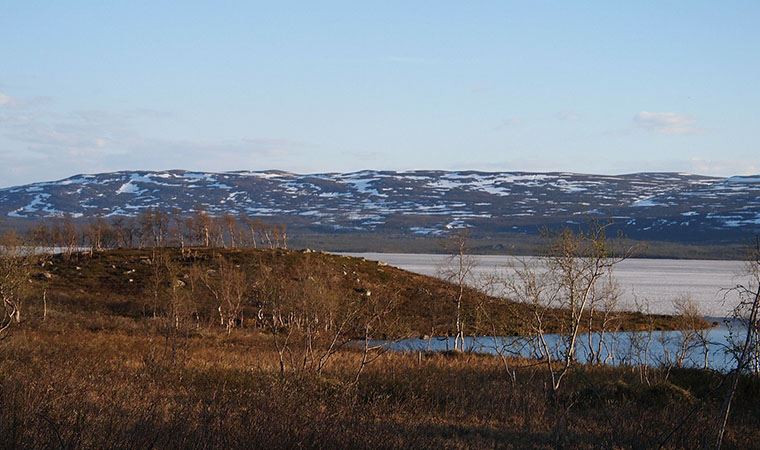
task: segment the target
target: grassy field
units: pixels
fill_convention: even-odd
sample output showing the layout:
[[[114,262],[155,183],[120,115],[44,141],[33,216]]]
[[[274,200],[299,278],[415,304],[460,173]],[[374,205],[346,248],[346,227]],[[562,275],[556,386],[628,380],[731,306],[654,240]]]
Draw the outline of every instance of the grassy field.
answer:
[[[173,271],[158,284],[151,281],[157,254],[147,249],[53,258],[35,277],[34,287],[23,306],[23,320],[8,330],[0,344],[0,448],[613,448],[699,448],[712,441],[723,394],[723,375],[705,371],[576,366],[558,394],[547,389],[548,369],[535,361],[469,354],[379,353],[363,368],[363,354],[358,348],[340,347],[321,371],[299,360],[310,357],[303,341],[294,339],[282,363],[282,335],[257,325],[254,303],[235,327],[228,329],[216,322],[213,298],[197,285],[203,276],[227,266],[212,266],[216,250],[198,250],[183,257],[177,249],[168,253]],[[450,284],[366,261],[329,255],[278,250],[223,251],[227,261],[247,273],[247,283],[266,293],[266,280],[286,281],[277,294],[308,293],[324,300],[373,292],[373,298],[389,292],[397,296],[399,318],[375,332],[386,335],[450,330]],[[760,433],[760,383],[752,377],[741,381],[723,448],[756,448]],[[180,316],[151,301],[181,290],[196,293],[183,299],[193,304]],[[508,321],[516,307],[471,291],[470,300],[502,312],[508,328],[520,325]],[[663,327],[676,326],[669,318],[659,318]],[[46,302],[39,300],[44,286]],[[323,349],[325,340],[313,344]]]
[[[666,381],[662,371],[649,372],[650,384],[642,383],[636,370],[584,367],[573,372],[559,407],[547,398],[544,370],[526,361],[513,361],[518,367],[513,381],[498,358],[465,354],[455,355],[385,354],[369,366],[358,383],[352,383],[360,360],[357,351],[341,351],[323,375],[292,372],[280,376],[270,335],[240,331],[229,333],[202,331],[171,339],[153,320],[83,318],[75,323],[63,323],[52,316],[45,324],[25,325],[0,345],[0,429],[0,445],[4,448],[552,448],[658,448],[698,448],[711,437],[721,397],[712,390],[722,379],[713,373],[685,370],[673,370]],[[760,385],[754,380],[744,380],[733,414],[725,448],[756,448],[760,419],[758,400]]]

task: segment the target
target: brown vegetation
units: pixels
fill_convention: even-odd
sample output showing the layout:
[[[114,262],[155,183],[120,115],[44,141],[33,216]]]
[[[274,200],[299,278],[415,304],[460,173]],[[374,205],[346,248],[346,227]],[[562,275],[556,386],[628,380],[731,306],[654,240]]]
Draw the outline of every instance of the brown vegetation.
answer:
[[[181,336],[174,345],[166,331],[147,320],[83,313],[76,321],[50,320],[44,324],[27,322],[0,347],[0,448],[479,448],[488,447],[511,448],[657,448],[700,448],[719,408],[721,399],[713,390],[722,377],[708,372],[674,370],[667,381],[655,375],[650,385],[640,383],[634,371],[599,367],[573,372],[566,381],[565,399],[575,404],[561,436],[555,435],[556,411],[550,407],[542,383],[544,369],[518,361],[516,382],[506,375],[497,358],[467,354],[441,355],[384,353],[366,369],[359,383],[354,383],[361,352],[342,349],[322,374],[306,373],[280,378],[278,358],[270,335],[243,331],[201,330]],[[756,401],[760,387],[755,380],[744,379],[740,386],[724,448],[755,448],[760,412]]]
[[[145,300],[159,296],[155,286],[169,285],[167,270],[174,271],[172,283],[187,285],[192,292],[194,309],[191,315],[204,326],[213,321],[230,323],[231,318],[220,318],[219,306],[228,311],[236,308],[237,322],[243,322],[249,327],[262,326],[259,317],[266,313],[266,298],[290,296],[314,298],[321,302],[333,297],[344,303],[359,298],[378,298],[395,303],[395,320],[375,329],[375,338],[419,337],[426,335],[454,335],[457,331],[455,318],[461,286],[446,283],[436,278],[412,273],[373,261],[318,252],[277,249],[165,249],[129,249],[98,252],[91,256],[80,254],[72,258],[62,255],[53,256],[37,278],[44,277],[50,301],[62,308],[97,310],[106,313],[116,312],[131,317],[140,317],[147,313],[154,316],[156,306],[146,305]],[[532,314],[532,308],[489,296],[468,287],[462,287],[462,309],[470,334],[490,330],[491,323],[499,323],[499,332],[505,335],[523,334],[529,331],[526,317]],[[620,311],[616,316],[621,330],[640,330],[652,324],[656,330],[676,329],[679,323],[673,317]],[[226,299],[219,298],[224,289],[235,289],[235,280],[219,280],[223,277],[237,278],[237,288],[244,282],[249,292],[231,304],[232,291],[224,294]],[[559,331],[558,310],[549,308],[546,332]]]
[[[501,355],[394,353],[370,344],[369,337],[394,338],[427,334],[441,335],[533,333],[536,325],[525,320],[540,312],[543,332],[575,330],[701,327],[692,314],[679,318],[604,311],[604,305],[570,296],[600,309],[564,305],[515,303],[486,295],[469,288],[360,259],[279,248],[265,249],[166,247],[78,252],[73,249],[53,257],[7,252],[18,247],[4,245],[5,272],[27,282],[9,297],[21,313],[9,324],[0,343],[0,448],[523,448],[693,448],[712,443],[722,407],[725,377],[717,373],[672,367],[642,371],[637,367],[582,366],[568,358],[559,365]],[[723,438],[724,448],[749,448],[756,441],[760,415],[757,378],[737,374],[730,421]],[[268,235],[273,247],[283,246],[283,230]],[[562,389],[548,385],[559,369],[563,375]],[[157,245],[167,239],[161,231],[148,233]],[[204,225],[196,235],[205,241]]]

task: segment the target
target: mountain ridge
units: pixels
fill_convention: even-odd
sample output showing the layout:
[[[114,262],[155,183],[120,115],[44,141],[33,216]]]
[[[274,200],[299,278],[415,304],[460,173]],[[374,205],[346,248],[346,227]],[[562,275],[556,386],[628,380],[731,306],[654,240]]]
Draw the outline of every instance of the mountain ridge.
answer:
[[[175,169],[162,171],[142,170],[81,174],[55,181],[47,181],[0,189],[0,216],[19,219],[39,219],[67,215],[76,218],[135,216],[152,207],[168,211],[177,209],[186,214],[202,210],[216,216],[227,213],[261,217],[320,232],[389,231],[418,236],[437,236],[453,229],[466,228],[485,233],[536,232],[539,228],[583,223],[593,219],[612,219],[628,236],[676,241],[730,239],[760,232],[760,175],[719,177],[673,172],[647,172],[613,175],[554,172],[513,171],[509,172],[422,170],[405,171],[373,170],[300,174],[280,170],[209,172]]]

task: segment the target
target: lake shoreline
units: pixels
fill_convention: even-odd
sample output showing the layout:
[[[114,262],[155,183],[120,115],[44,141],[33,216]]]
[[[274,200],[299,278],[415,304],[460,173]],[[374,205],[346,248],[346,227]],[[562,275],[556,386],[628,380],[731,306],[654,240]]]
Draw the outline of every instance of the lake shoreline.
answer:
[[[614,274],[623,291],[620,310],[636,311],[640,309],[638,303],[647,313],[671,315],[675,313],[672,302],[680,297],[689,296],[698,304],[703,315],[709,317],[730,317],[738,300],[737,294],[728,290],[746,280],[740,275],[744,269],[744,261],[734,260],[654,259],[644,258],[631,258],[623,261],[615,267]],[[335,253],[341,255],[358,257],[373,261],[377,261],[412,272],[430,276],[439,276],[439,270],[447,261],[449,255],[426,253],[421,254],[409,253]],[[518,256],[472,255],[477,263],[475,271],[478,277],[496,274],[503,275],[508,272],[507,262],[523,259],[534,260],[538,257]]]

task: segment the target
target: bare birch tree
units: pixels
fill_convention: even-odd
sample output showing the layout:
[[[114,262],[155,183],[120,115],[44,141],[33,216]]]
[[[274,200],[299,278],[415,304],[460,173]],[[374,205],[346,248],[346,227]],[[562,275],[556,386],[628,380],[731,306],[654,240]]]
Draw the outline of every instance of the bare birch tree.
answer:
[[[200,272],[200,280],[212,295],[216,302],[220,325],[226,328],[228,333],[239,324],[242,325],[242,307],[249,294],[248,290],[249,284],[245,272],[238,266],[226,259],[221,255],[216,255],[215,271]]]
[[[469,254],[469,234],[467,230],[461,230],[451,236],[448,244],[451,253],[445,264],[440,271],[442,278],[454,285],[454,305],[455,309],[454,318],[455,332],[454,351],[464,351],[465,322],[463,307],[467,290],[467,285],[468,281],[472,281],[473,273],[476,266],[476,261],[474,257]]]
[[[678,327],[678,332],[673,353],[673,363],[675,367],[682,368],[686,363],[689,356],[698,348],[703,347],[704,365],[708,364],[709,349],[706,335],[704,331],[704,315],[695,301],[690,296],[679,296],[673,302],[673,306]]]
[[[741,323],[744,329],[744,339],[735,346],[736,365],[729,375],[728,380],[728,387],[722,404],[715,446],[717,450],[721,448],[731,410],[732,403],[736,393],[741,375],[749,370],[760,345],[759,333],[760,325],[760,238],[757,238],[755,244],[748,257],[745,266],[745,273],[748,279],[746,283],[736,286],[733,290],[739,294],[740,300],[734,311],[734,318]]]
[[[576,362],[579,345],[578,337],[584,328],[593,327],[598,321],[587,322],[592,311],[597,314],[599,306],[613,307],[617,297],[613,274],[613,267],[627,257],[629,253],[615,255],[611,244],[606,237],[606,227],[593,223],[584,231],[574,232],[566,228],[554,238],[546,256],[532,260],[523,260],[521,265],[512,270],[513,276],[507,283],[507,292],[516,300],[530,305],[532,332],[536,340],[538,353],[545,363],[550,375],[552,392],[556,395],[560,388],[563,380]],[[560,337],[553,346],[544,335],[550,323],[559,331]]]
[[[0,320],[0,335],[13,325],[21,322],[22,304],[30,285],[30,277],[33,264],[33,255],[15,232],[9,231],[0,236],[0,298],[2,302],[2,310]]]

